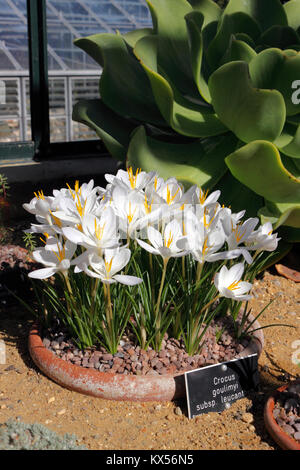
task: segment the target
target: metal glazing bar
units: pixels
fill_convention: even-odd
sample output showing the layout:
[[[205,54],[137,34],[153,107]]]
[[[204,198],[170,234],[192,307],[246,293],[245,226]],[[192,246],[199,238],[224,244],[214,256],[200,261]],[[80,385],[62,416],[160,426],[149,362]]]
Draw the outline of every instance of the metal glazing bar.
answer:
[[[64,24],[66,27],[76,38],[80,36],[79,32],[75,29],[71,23],[66,19],[62,12],[58,10],[49,2],[48,3],[48,8],[56,15],[60,22]]]
[[[19,63],[7,47],[5,43],[5,41],[0,41],[0,49],[4,52],[6,56],[15,68],[18,71],[22,69],[21,65]]]
[[[47,150],[49,146],[50,136],[49,111],[48,71],[47,49],[46,10],[45,0],[27,0],[28,33],[29,45],[30,90],[31,116],[32,139],[35,144],[35,157],[39,159],[47,156]]]
[[[21,89],[21,113],[22,123],[23,121],[22,127],[23,135],[22,140],[26,141],[27,140],[27,128],[28,126],[27,121],[26,96],[26,84],[27,78],[25,77],[20,77]]]
[[[67,141],[69,141],[73,140],[72,129],[72,108],[73,110],[72,101],[72,82],[70,77],[66,77],[66,92],[65,96],[66,104],[66,125]]]
[[[78,2],[84,10],[85,9],[92,18],[100,25],[110,33],[113,33],[113,29],[108,25],[107,25],[105,21],[104,21],[97,15],[96,15],[88,5],[86,5],[85,1],[81,0],[77,0],[77,4]]]
[[[114,0],[110,0],[110,3],[126,17],[135,27],[140,28],[141,26],[137,20],[131,15],[120,5]]]

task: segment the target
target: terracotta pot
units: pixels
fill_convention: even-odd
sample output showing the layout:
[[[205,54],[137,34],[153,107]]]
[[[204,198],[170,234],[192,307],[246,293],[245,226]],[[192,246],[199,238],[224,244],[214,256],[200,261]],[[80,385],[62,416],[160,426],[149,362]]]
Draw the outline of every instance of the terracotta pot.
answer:
[[[93,370],[72,364],[59,358],[44,346],[41,339],[38,326],[36,324],[31,330],[29,336],[29,352],[34,362],[42,372],[54,381],[68,389],[88,395],[106,399],[130,401],[169,401],[185,396],[185,388],[184,373],[154,376],[144,376],[126,375],[114,373],[107,373]],[[242,357],[257,353],[260,355],[263,347],[264,340],[262,330],[254,332],[252,341],[249,344],[237,357]],[[259,328],[260,326],[257,321],[252,328]]]
[[[273,411],[275,406],[276,399],[276,395],[280,392],[284,391],[288,386],[288,384],[277,389],[268,399],[265,405],[264,412],[264,420],[266,428],[273,439],[282,449],[287,450],[300,450],[300,444],[286,433],[283,430],[277,423],[273,415]]]

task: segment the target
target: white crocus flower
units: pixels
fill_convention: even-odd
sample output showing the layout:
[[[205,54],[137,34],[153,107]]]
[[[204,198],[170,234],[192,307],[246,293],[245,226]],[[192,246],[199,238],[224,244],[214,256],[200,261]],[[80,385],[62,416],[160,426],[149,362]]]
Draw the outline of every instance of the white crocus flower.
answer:
[[[54,202],[54,198],[50,196],[44,196],[43,191],[38,191],[33,199],[28,203],[24,203],[22,207],[30,213],[35,215],[40,222],[45,223],[51,224],[51,217],[50,212],[53,208]]]
[[[72,197],[64,198],[60,198],[60,206],[59,210],[53,212],[53,215],[58,219],[70,225],[77,226],[81,226],[83,216],[88,213],[92,213],[97,205],[97,194],[94,192],[90,193],[85,199],[78,193],[73,192]]]
[[[119,169],[116,175],[105,174],[105,178],[108,183],[113,186],[120,186],[120,185],[124,186],[128,189],[135,190],[133,189],[139,190],[143,190],[155,176],[155,172],[151,172],[149,173],[142,171],[138,169],[134,172],[131,166],[126,170]]]
[[[180,201],[182,197],[184,192],[183,190],[183,186],[174,178],[170,178],[165,182],[164,182],[156,192],[165,202],[168,206],[170,206]]]
[[[177,241],[183,237],[182,232],[180,225],[177,220],[173,220],[164,227],[163,234],[152,226],[148,226],[147,233],[150,244],[149,244],[139,239],[136,240],[142,248],[151,253],[157,255],[161,255],[164,260],[167,260],[172,257],[179,257],[184,256],[187,252],[177,247]]]
[[[211,262],[222,259],[226,259],[237,256],[235,253],[227,252],[218,252],[224,244],[225,238],[223,231],[218,229],[212,230],[208,230],[202,222],[190,211],[186,215],[184,224],[185,228],[185,236],[177,241],[177,247],[190,252],[196,261],[202,264],[207,261]]]
[[[134,233],[136,228],[136,224],[137,222],[143,214],[143,210],[144,198],[142,192],[136,191],[130,191],[122,186],[115,186],[112,191],[112,206],[115,212],[118,217],[119,225],[120,236],[126,239],[130,237],[134,237]]]
[[[239,222],[241,218],[245,215],[246,211],[244,210],[243,210],[237,213],[232,213],[231,209],[223,206],[219,208],[218,216],[220,221],[226,219],[229,233],[232,226],[235,227]]]
[[[240,281],[244,271],[244,263],[239,263],[228,269],[225,265],[221,268],[220,272],[215,275],[214,282],[215,286],[219,292],[221,297],[231,298],[235,300],[242,301],[251,299],[253,296],[246,294],[252,288],[252,284],[245,281]]]
[[[193,196],[193,203],[202,207],[208,207],[213,204],[214,206],[220,197],[221,191],[217,190],[213,192],[210,195],[208,190],[204,190],[200,187],[196,187],[195,192]]]
[[[147,227],[151,225],[158,229],[160,227],[165,214],[165,204],[161,197],[154,192],[153,192],[151,197],[145,193],[141,198],[140,208],[139,215],[131,226],[134,237],[137,238],[147,239]]]
[[[153,176],[146,185],[144,189],[146,195],[148,199],[151,199],[153,196],[153,194],[157,194],[158,196],[158,193],[162,187],[165,183],[164,179],[161,177],[160,177],[155,173]],[[176,180],[174,177],[174,181],[176,181]]]
[[[277,248],[279,239],[281,238],[277,238],[277,233],[273,233],[273,230],[271,222],[267,222],[261,226],[248,237],[246,245],[248,250],[254,250],[258,252],[263,251],[273,251]]]
[[[248,218],[245,222],[241,223],[233,224],[231,216],[222,218],[222,223],[228,246],[228,249],[231,250],[239,249],[241,254],[243,255],[248,264],[251,264],[253,260],[246,246],[240,246],[241,243],[246,244],[250,236],[253,232],[255,227],[259,221],[258,218]]]
[[[113,249],[106,249],[104,253],[104,257],[100,257],[94,253],[90,255],[87,263],[82,266],[84,272],[91,277],[100,279],[104,284],[111,284],[117,282],[127,285],[135,285],[141,283],[143,279],[133,276],[118,274],[128,263],[132,252],[127,248],[122,248],[118,247]]]
[[[69,241],[67,241],[63,244],[62,242],[58,240],[54,237],[48,237],[47,245],[43,248],[37,249],[31,254],[35,261],[42,264],[47,267],[40,269],[36,270],[29,273],[29,277],[33,278],[42,279],[48,278],[60,271],[64,275],[66,275],[71,264],[71,260],[74,254],[76,249],[76,245]]]
[[[92,194],[102,194],[105,190],[100,187],[94,187],[94,180],[91,180],[87,183],[83,183],[80,187],[78,179],[76,180],[73,189],[67,182],[67,188],[63,188],[59,190],[53,190],[53,195],[58,202],[60,198],[69,198],[74,200],[77,195],[84,199],[84,200]]]
[[[63,227],[62,230],[64,236],[70,241],[86,248],[88,253],[79,256],[83,257],[92,252],[96,252],[100,257],[103,249],[115,247],[119,244],[119,236],[117,232],[117,222],[115,213],[111,207],[104,208],[99,218],[92,214],[87,214],[82,217],[80,229],[73,227]]]

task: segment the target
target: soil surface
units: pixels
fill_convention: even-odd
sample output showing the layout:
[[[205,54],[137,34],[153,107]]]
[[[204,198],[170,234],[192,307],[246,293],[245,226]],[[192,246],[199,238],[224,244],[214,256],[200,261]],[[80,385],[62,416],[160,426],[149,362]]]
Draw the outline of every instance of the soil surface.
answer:
[[[6,347],[6,364],[0,364],[0,423],[4,423],[10,418],[27,423],[40,423],[59,434],[74,433],[78,439],[78,444],[82,444],[93,450],[280,450],[265,429],[263,418],[263,409],[268,396],[278,387],[298,378],[300,373],[300,330],[300,284],[279,275],[274,268],[269,268],[254,284],[253,291],[254,297],[250,302],[253,314],[257,314],[272,298],[276,300],[264,311],[259,320],[261,325],[286,324],[291,326],[274,326],[264,329],[265,345],[259,361],[260,386],[258,392],[249,392],[246,397],[232,404],[230,408],[220,413],[207,413],[190,420],[187,413],[186,399],[182,399],[175,402],[147,402],[143,403],[110,401],[91,397],[67,390],[52,381],[39,371],[31,359],[27,348],[28,334],[33,320],[14,298],[2,292],[0,298],[0,340],[4,340]],[[0,284],[4,282],[12,289],[21,285],[26,288],[25,270],[27,261],[23,259],[20,269],[5,264],[5,270],[0,271]],[[16,244],[16,238],[11,237],[5,244]],[[297,250],[288,257],[295,261],[295,256],[300,256]],[[20,234],[16,232],[18,244],[22,245]],[[21,222],[17,228],[17,232],[22,226]],[[284,258],[280,263],[285,264]]]

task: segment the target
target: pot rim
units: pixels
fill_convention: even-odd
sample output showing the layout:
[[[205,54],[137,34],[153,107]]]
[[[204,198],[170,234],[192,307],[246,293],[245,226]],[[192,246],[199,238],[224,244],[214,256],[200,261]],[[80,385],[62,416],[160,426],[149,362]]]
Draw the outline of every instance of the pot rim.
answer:
[[[30,331],[28,341],[28,346],[31,357],[36,366],[48,377],[65,388],[84,394],[101,398],[115,400],[138,401],[171,401],[185,396],[185,388],[184,371],[179,373],[153,376],[145,375],[126,375],[109,372],[102,372],[77,365],[66,361],[58,357],[45,347],[40,336],[40,328],[38,323],[34,323]],[[253,336],[248,346],[239,354],[234,358],[237,359],[257,353],[260,357],[264,342],[264,338],[262,330],[253,332]],[[260,325],[256,319],[253,328],[260,328]]]
[[[282,449],[287,450],[300,450],[300,443],[297,443],[297,441],[288,435],[277,423],[273,415],[273,411],[275,406],[275,401],[276,395],[280,392],[284,391],[290,384],[286,384],[276,389],[269,397],[265,405],[264,410],[264,420],[266,428],[271,436],[274,440]]]

